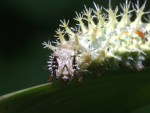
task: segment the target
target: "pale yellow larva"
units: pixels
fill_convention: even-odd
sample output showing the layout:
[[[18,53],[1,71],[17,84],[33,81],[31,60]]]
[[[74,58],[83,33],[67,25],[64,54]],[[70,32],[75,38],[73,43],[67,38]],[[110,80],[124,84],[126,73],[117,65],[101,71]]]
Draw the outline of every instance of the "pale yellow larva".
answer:
[[[113,59],[119,62],[124,62],[124,65],[128,67],[135,67],[139,71],[144,68],[143,62],[148,51],[150,52],[150,19],[146,19],[149,21],[147,23],[143,23],[141,19],[144,14],[148,14],[150,12],[143,12],[146,4],[146,0],[143,5],[139,6],[139,0],[138,0],[136,4],[131,3],[126,0],[124,4],[120,5],[123,11],[124,12],[120,13],[117,6],[114,11],[112,8],[110,3],[108,9],[101,7],[94,2],[94,9],[85,7],[85,9],[80,13],[76,13],[76,17],[74,18],[77,22],[77,26],[69,28],[69,21],[61,20],[60,28],[56,31],[56,35],[60,42],[56,42],[56,46],[52,46],[50,42],[46,43],[46,42],[43,43],[44,47],[52,50],[54,52],[51,55],[50,61],[48,61],[49,65],[49,70],[51,71],[51,75],[57,79],[60,79],[64,81],[69,81],[76,77],[80,76],[80,72],[86,71],[89,66],[94,65],[95,61],[97,64],[95,65],[101,65],[105,63],[109,59]],[[135,20],[131,21],[132,13],[136,13],[136,17]],[[69,35],[69,40],[65,40],[65,35]],[[121,17],[121,20],[117,19],[119,18]],[[109,62],[112,63],[114,62]]]

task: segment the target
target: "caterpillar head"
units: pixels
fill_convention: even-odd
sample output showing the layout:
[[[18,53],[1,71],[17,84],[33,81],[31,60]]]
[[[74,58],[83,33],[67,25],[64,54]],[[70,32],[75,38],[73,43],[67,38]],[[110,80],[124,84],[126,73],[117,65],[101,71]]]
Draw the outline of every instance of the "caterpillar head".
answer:
[[[51,64],[49,65],[48,65],[50,70],[51,70],[53,76],[57,78],[58,79],[60,79],[66,81],[70,81],[72,78],[73,77],[77,74],[78,68],[76,60],[76,56],[74,51],[63,48],[58,48],[52,55],[52,56],[49,63]]]

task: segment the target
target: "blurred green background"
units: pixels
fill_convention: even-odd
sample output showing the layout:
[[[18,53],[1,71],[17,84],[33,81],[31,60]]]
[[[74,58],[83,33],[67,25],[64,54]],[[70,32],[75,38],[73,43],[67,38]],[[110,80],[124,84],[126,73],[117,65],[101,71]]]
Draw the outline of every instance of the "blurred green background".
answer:
[[[39,84],[46,83],[49,73],[47,69],[46,62],[48,60],[49,50],[43,49],[42,42],[50,40],[54,40],[53,35],[55,34],[55,30],[59,27],[60,19],[66,19],[66,20],[70,19],[70,26],[74,26],[75,22],[73,19],[75,16],[75,11],[79,12],[83,9],[85,3],[89,7],[93,7],[93,0],[5,0],[1,0],[0,7],[0,15],[1,21],[0,28],[1,26],[0,41],[0,95],[2,95],[14,91]],[[107,8],[109,3],[108,0],[94,0],[97,3]],[[112,0],[112,6],[113,8],[120,3],[126,2],[123,0]],[[147,9],[150,9],[149,5],[149,1],[146,2]],[[144,1],[140,1],[140,4],[143,4]],[[130,1],[135,2],[136,0],[132,0]]]

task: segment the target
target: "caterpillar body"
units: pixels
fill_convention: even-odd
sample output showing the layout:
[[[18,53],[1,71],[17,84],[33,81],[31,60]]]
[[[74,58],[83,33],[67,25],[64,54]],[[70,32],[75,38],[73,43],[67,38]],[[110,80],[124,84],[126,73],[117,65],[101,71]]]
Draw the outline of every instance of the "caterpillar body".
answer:
[[[55,42],[55,46],[50,43],[43,42],[44,48],[48,48],[53,51],[48,62],[48,68],[51,72],[51,76],[57,79],[60,79],[64,81],[68,81],[72,80],[72,78],[81,76],[80,73],[87,70],[91,66],[95,64],[92,63],[96,63],[95,65],[102,65],[109,61],[109,59],[114,59],[112,60],[118,63],[122,61],[124,66],[132,68],[136,68],[139,71],[143,69],[144,67],[143,63],[146,57],[150,57],[147,53],[150,52],[150,14],[147,19],[146,17],[147,23],[142,22],[142,16],[150,12],[143,12],[146,4],[146,0],[142,6],[139,6],[139,0],[136,4],[126,1],[124,4],[120,5],[122,9],[122,13],[118,14],[118,7],[116,7],[114,11],[111,7],[111,3],[109,3],[109,8],[107,9],[100,7],[94,1],[94,9],[85,7],[85,9],[80,13],[76,13],[76,17],[73,19],[77,21],[76,27],[72,28],[69,27],[69,21],[61,20],[60,28],[56,29],[56,36],[60,40]],[[136,17],[135,20],[131,20],[132,13],[136,13]],[[65,36],[68,35],[70,39],[66,40]],[[121,18],[120,20],[117,18]],[[100,66],[98,70],[101,68]],[[114,62],[109,62],[112,63]]]

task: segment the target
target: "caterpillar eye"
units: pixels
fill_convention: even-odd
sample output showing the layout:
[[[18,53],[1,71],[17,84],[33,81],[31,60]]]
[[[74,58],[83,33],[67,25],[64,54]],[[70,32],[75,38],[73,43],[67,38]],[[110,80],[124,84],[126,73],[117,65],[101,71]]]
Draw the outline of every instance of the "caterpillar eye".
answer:
[[[73,58],[72,65],[74,71],[78,70],[77,69],[77,66],[76,57],[74,54]]]
[[[72,62],[72,66],[74,73],[73,75],[76,76],[78,75],[78,72],[79,68],[77,64],[76,55],[72,56],[73,58]]]
[[[52,73],[55,77],[56,75],[56,71],[58,68],[59,64],[57,60],[59,57],[58,56],[54,56],[52,60],[52,66],[51,64],[52,68]]]

